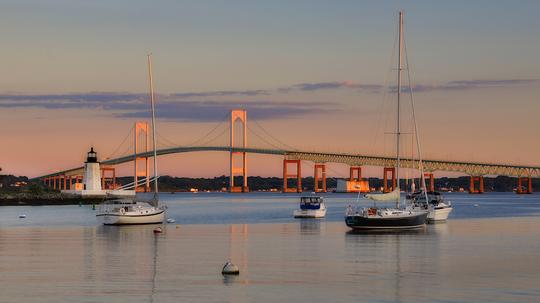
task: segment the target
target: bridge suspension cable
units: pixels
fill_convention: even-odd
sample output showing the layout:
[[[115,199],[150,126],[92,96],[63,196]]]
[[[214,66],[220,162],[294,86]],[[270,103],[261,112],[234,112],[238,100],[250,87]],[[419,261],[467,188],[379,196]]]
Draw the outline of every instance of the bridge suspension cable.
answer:
[[[118,152],[123,146],[127,141],[128,139],[129,138],[133,136],[134,126],[132,126],[125,137],[124,138],[119,145],[115,148],[113,152],[106,157],[104,158],[107,159],[111,159],[115,157],[122,156],[126,155],[127,154],[125,150],[121,153],[118,153]],[[128,149],[133,147],[132,143],[131,142],[128,146]]]
[[[162,135],[163,134],[158,133],[157,136],[163,140],[162,142],[164,146],[173,147],[189,147],[199,145],[203,145],[207,144],[220,137],[225,131],[230,128],[226,127],[225,130],[221,130],[216,136],[211,137],[211,139],[207,140],[206,139],[214,134],[221,127],[228,121],[229,112],[222,117],[220,119],[216,125],[209,130],[209,131],[199,138],[186,144],[181,144],[169,139]],[[205,144],[200,144],[202,142]]]
[[[260,140],[274,148],[280,149],[283,148],[270,142],[263,137],[261,136],[250,127],[248,125],[247,128],[248,132],[252,134],[256,137],[260,139]]]
[[[287,149],[293,150],[297,150],[297,149],[289,145],[278,139],[274,136],[261,125],[258,121],[254,120],[253,121],[257,127],[259,127],[265,134],[283,147],[284,147]]]

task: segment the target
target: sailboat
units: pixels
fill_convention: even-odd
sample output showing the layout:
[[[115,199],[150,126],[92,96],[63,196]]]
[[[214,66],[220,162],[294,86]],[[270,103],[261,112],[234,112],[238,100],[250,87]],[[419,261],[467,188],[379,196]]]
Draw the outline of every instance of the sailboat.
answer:
[[[403,12],[399,11],[399,44],[398,57],[397,80],[397,112],[396,135],[396,165],[395,167],[397,183],[396,187],[392,192],[383,194],[367,194],[365,197],[374,201],[396,201],[396,208],[381,208],[374,205],[373,207],[357,209],[350,207],[346,210],[345,221],[346,225],[355,230],[384,230],[415,229],[425,226],[428,211],[424,209],[415,208],[410,205],[403,207],[400,204],[399,170],[400,166],[400,138],[401,134],[400,117],[401,76],[403,68],[402,60],[403,52]]]
[[[156,133],[155,106],[152,72],[152,65],[151,54],[148,54],[147,57],[151,107],[152,119],[152,127],[153,159],[154,190],[152,197],[149,201],[145,199],[140,195],[136,195],[134,199],[119,199],[108,201],[101,205],[96,216],[104,225],[122,225],[145,224],[151,224],[164,223],[166,209],[165,205],[160,205],[158,194],[157,154]]]

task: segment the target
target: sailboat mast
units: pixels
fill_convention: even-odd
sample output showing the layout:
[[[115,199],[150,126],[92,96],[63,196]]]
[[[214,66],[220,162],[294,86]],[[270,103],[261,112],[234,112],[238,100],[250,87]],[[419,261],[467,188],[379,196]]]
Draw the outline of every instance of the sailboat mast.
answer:
[[[402,60],[403,38],[403,11],[399,11],[399,36],[398,59],[397,87],[397,108],[396,143],[396,173],[397,187],[399,190],[399,183],[400,179],[399,175],[400,161],[400,138],[401,134],[400,107],[400,102],[402,70]],[[396,203],[396,207],[399,207],[399,195]]]
[[[155,103],[154,92],[152,72],[152,66],[151,53],[147,53],[148,68],[148,72],[150,92],[151,105],[152,121],[152,133],[153,155],[153,164],[154,186],[154,203],[157,203],[158,187],[157,164],[157,155],[156,136],[156,132],[155,109]]]

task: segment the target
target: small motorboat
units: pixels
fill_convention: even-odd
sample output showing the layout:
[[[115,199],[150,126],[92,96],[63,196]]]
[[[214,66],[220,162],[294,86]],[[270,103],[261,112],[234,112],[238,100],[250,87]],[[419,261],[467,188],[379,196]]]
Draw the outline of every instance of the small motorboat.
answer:
[[[322,197],[318,196],[307,196],[300,198],[300,209],[294,211],[293,214],[295,218],[321,218],[325,217],[326,213],[326,208]]]
[[[19,218],[26,218],[27,217],[26,214],[21,214],[20,213]]]
[[[453,209],[451,202],[444,200],[442,195],[438,192],[433,192],[429,191],[425,194],[424,191],[417,191],[407,196],[407,198],[414,209],[424,209],[428,210],[428,214],[427,221],[429,223],[441,222],[445,222]]]

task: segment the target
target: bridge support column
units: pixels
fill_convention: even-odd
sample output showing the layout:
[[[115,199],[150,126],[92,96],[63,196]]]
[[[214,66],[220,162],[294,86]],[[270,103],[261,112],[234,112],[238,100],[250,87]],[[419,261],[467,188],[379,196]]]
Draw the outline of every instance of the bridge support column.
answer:
[[[235,151],[235,123],[238,119],[242,124],[242,148],[247,148],[247,110],[231,110],[230,131],[230,177],[229,192],[249,192],[247,176],[247,153],[244,151]],[[242,186],[235,186],[234,179],[236,173],[242,174]],[[242,159],[242,167],[235,167],[235,156],[240,155]]]
[[[386,193],[393,191],[396,187],[396,181],[395,168],[393,167],[385,167],[383,170],[383,192]],[[391,183],[389,187],[388,183],[388,176],[389,172],[391,175]]]
[[[532,182],[532,178],[530,177],[518,177],[518,185],[516,193],[519,194],[531,194],[533,193]],[[523,184],[524,182],[525,184],[525,185]]]
[[[349,181],[361,181],[362,177],[362,168],[358,166],[351,166],[350,169],[350,176]]]
[[[424,178],[426,181],[426,186],[428,191],[433,192],[435,191],[435,183],[434,174],[432,173],[424,173]],[[428,181],[429,179],[429,183]]]
[[[484,177],[482,176],[471,176],[470,179],[470,188],[469,193],[472,194],[480,194],[484,193]],[[476,188],[476,182],[478,182],[478,188]]]
[[[316,193],[321,192],[325,193],[327,192],[326,179],[326,165],[324,164],[315,164],[314,169],[314,190]],[[320,176],[323,178],[321,179],[322,183],[320,187],[319,186],[319,172],[320,170]]]
[[[141,157],[137,155],[144,152],[148,152],[149,142],[149,127],[147,122],[135,122],[134,133],[134,190],[137,192],[150,192],[149,164],[148,157]],[[139,177],[145,177],[145,183],[138,185]],[[142,171],[140,167],[142,163]]]
[[[284,159],[283,162],[283,188],[282,193],[292,192],[302,193],[301,174],[301,160],[292,160]],[[296,178],[297,180],[297,187],[295,188],[290,188],[288,185],[288,179],[290,178]],[[288,165],[290,164],[296,164],[296,174],[289,174],[288,171]]]
[[[112,189],[114,190],[116,186],[116,181],[115,168],[113,167],[101,167],[101,186],[103,190],[108,189]],[[107,172],[111,172],[112,174],[111,176],[107,177]],[[110,180],[110,183],[106,182]]]

